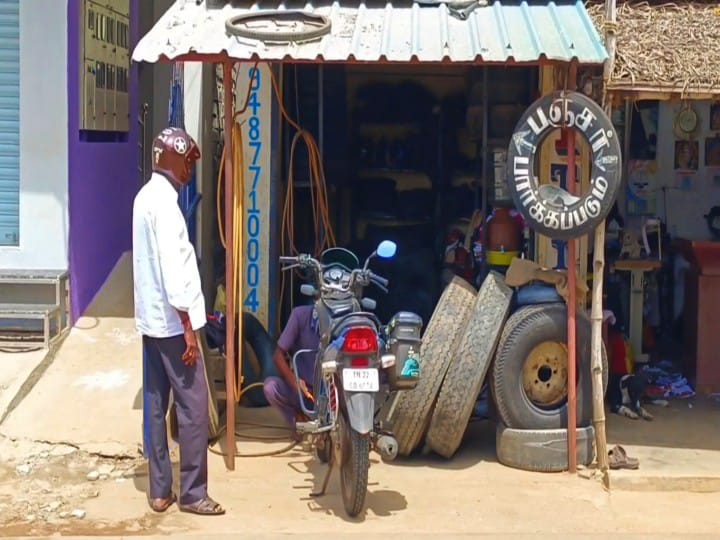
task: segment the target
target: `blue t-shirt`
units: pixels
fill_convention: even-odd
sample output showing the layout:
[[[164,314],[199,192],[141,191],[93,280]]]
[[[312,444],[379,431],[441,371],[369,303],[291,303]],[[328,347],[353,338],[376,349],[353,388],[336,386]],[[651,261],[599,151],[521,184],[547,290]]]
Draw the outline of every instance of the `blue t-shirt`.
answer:
[[[305,305],[294,308],[291,313],[288,321],[278,341],[278,346],[285,352],[292,356],[295,352],[305,349],[316,351],[319,346],[319,338],[314,318],[314,309],[312,305]],[[306,353],[300,355],[297,360],[298,375],[308,383],[313,383],[314,377],[315,353]]]

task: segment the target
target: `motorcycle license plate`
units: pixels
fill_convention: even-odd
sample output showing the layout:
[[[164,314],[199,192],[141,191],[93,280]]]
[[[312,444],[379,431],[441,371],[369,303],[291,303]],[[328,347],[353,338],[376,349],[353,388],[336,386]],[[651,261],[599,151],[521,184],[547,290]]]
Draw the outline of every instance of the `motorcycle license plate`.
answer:
[[[343,387],[345,391],[366,392],[375,392],[379,391],[379,377],[378,370],[374,368],[367,369],[357,369],[345,368],[343,371]]]

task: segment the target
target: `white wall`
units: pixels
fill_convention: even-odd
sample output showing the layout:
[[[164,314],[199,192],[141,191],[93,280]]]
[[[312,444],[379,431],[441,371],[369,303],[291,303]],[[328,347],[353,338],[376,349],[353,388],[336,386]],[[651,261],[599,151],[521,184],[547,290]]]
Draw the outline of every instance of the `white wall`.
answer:
[[[184,67],[184,117],[186,130],[196,141],[201,148],[202,158],[196,168],[197,189],[202,198],[196,216],[196,250],[201,262],[201,278],[207,306],[213,304],[215,293],[214,286],[215,278],[213,268],[213,233],[217,226],[215,214],[216,194],[214,187],[213,162],[213,137],[212,133],[213,105],[214,65],[197,62],[185,62]]]
[[[67,68],[67,0],[21,0],[20,5],[20,215],[19,247],[0,247],[0,268],[29,269],[66,269],[68,262],[68,125]]]
[[[666,186],[668,231],[675,236],[696,240],[711,239],[704,216],[713,205],[720,205],[720,187],[713,186],[713,177],[720,174],[720,168],[712,169],[705,167],[705,139],[716,134],[709,129],[710,101],[692,101],[691,103],[697,114],[699,127],[696,135],[699,146],[699,167],[694,176],[694,186],[692,191],[684,191],[680,190],[674,164],[675,137],[674,132],[675,117],[682,107],[680,103],[661,102],[658,117],[658,148],[657,157],[660,174],[658,185],[658,216],[664,219],[666,215],[664,206],[662,186]]]

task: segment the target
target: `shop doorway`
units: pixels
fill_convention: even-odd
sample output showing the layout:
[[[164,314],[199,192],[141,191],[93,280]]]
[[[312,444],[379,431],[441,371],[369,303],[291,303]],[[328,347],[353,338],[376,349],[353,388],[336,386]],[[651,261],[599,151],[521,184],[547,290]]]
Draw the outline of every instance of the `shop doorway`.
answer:
[[[412,310],[428,321],[450,271],[463,274],[472,282],[479,280],[481,253],[477,253],[479,224],[470,224],[474,211],[492,212],[495,179],[505,183],[505,153],[517,120],[538,94],[538,66],[510,67],[486,67],[459,65],[402,65],[362,64],[327,65],[291,64],[283,66],[284,107],[318,141],[325,167],[333,227],[338,244],[355,251],[362,260],[382,239],[391,239],[399,245],[397,258],[379,265],[377,269],[392,281],[389,295],[377,294],[377,314],[383,321],[399,310]],[[313,229],[311,194],[307,153],[301,148],[290,164],[289,141],[293,134],[285,123],[283,131],[284,157],[283,177],[287,181],[287,171],[293,168],[296,225],[294,243],[300,249],[311,250],[319,231]],[[446,255],[454,241],[468,246],[467,255],[474,260],[448,262]],[[296,294],[285,305],[304,301]],[[483,129],[483,114],[489,115],[485,133]]]

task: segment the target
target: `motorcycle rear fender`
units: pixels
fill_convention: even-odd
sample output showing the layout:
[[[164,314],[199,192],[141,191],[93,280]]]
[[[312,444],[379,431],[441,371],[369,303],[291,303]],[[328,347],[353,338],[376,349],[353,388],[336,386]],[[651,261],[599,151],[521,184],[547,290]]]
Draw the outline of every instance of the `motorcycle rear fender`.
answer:
[[[364,435],[370,433],[374,427],[374,393],[362,392],[346,392],[344,394],[348,420],[351,427],[357,432]]]

